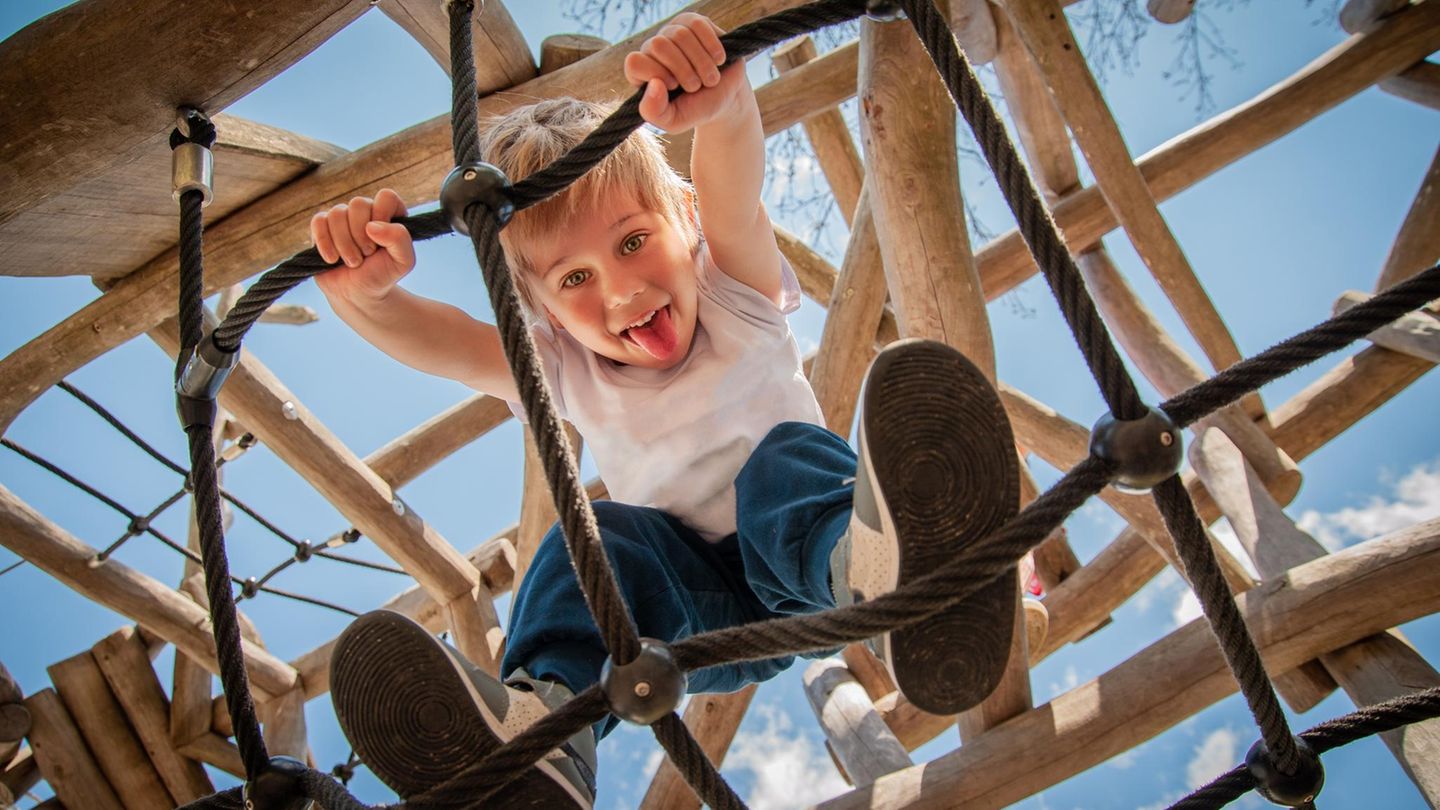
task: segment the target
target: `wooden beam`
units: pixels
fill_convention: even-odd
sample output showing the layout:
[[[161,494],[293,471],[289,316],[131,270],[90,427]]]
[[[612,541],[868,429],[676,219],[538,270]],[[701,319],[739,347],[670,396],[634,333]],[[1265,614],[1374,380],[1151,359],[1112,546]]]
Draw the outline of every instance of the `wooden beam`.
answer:
[[[1387,256],[1376,284],[1376,291],[1381,291],[1420,272],[1440,260],[1440,146],[1435,154]]]
[[[837,47],[816,59],[786,72],[777,78],[757,88],[756,95],[762,118],[762,125],[767,136],[783,130],[810,117],[832,109],[856,94],[860,44],[858,40]]]
[[[171,796],[147,754],[144,745],[132,729],[122,707],[112,692],[92,652],[86,651],[52,665],[47,670],[52,683],[93,755],[100,770],[127,810],[149,810],[174,806],[179,802]]]
[[[41,775],[32,748],[26,746],[18,751],[4,766],[0,766],[0,799],[8,792],[12,801],[23,795],[40,781]]]
[[[267,750],[271,756],[288,756],[303,762],[307,760],[308,745],[304,712],[305,698],[303,688],[297,688],[265,704],[263,711],[264,735]]]
[[[1433,364],[1440,363],[1440,318],[1423,308],[1406,314],[1372,332],[1367,339],[1374,344]],[[1336,300],[1333,311],[1338,314],[1368,300],[1372,296],[1356,291],[1346,291]]]
[[[177,804],[183,804],[213,793],[215,788],[199,764],[177,752],[169,734],[169,703],[139,638],[132,628],[127,627],[115,632],[95,645],[91,652],[111,690],[148,753],[154,767]]]
[[[0,51],[0,88],[6,88],[7,108],[0,134],[0,224],[85,179],[132,160],[150,149],[164,149],[181,104],[216,113],[291,66],[369,8],[366,0],[282,0],[258,15],[246,4],[219,6],[198,0],[170,1],[86,0],[47,15],[6,39]],[[205,59],[177,59],[175,55],[190,52],[202,42]]]
[[[736,692],[720,694],[699,694],[691,696],[684,713],[684,723],[708,758],[719,768],[757,689],[758,684],[750,684]],[[662,763],[640,804],[639,810],[698,810],[702,803],[667,756]]]
[[[975,66],[987,64],[994,60],[998,51],[996,23],[990,5],[990,0],[949,0],[946,16],[951,30],[958,46],[970,63]]]
[[[881,778],[872,785],[818,805],[826,810],[967,807],[997,807],[1012,803],[1104,761],[1152,737],[1235,691],[1236,684],[1204,621],[1193,621],[1100,676],[928,763]],[[1268,668],[1287,670],[1321,653],[1440,609],[1440,521],[1431,521],[1290,570],[1282,580],[1236,597]],[[1026,751],[1045,751],[1044,757],[1024,756]]]
[[[205,231],[207,295],[276,264],[309,246],[308,223],[315,211],[363,194],[373,196],[382,186],[394,189],[414,207],[436,199],[439,181],[453,166],[449,114],[436,117],[329,163],[249,205]],[[19,411],[63,377],[108,350],[159,324],[173,312],[178,295],[178,250],[171,249],[145,263],[86,306],[0,362],[0,433],[5,432]],[[541,99],[565,94],[598,101],[630,92],[622,73],[623,58],[653,32],[653,26],[584,61],[480,100],[478,115],[483,118]],[[799,4],[802,0],[704,0],[690,6],[729,30],[742,22]],[[829,62],[821,67],[838,75],[843,63]],[[33,130],[35,121],[22,116],[6,120],[24,121]],[[200,14],[207,27],[215,20],[211,15]],[[74,175],[74,164],[64,166],[65,173]],[[347,5],[366,5],[362,0],[347,0]]]
[[[519,587],[545,534],[557,520],[558,515],[548,481],[531,430],[525,429],[524,436],[523,485],[515,543],[516,560],[515,569],[515,588]],[[568,421],[564,427],[571,450],[578,464],[583,439]]]
[[[208,615],[191,600],[159,582],[112,559],[93,569],[90,564],[99,551],[76,539],[0,485],[0,543],[88,599],[147,626],[215,674],[219,672]],[[299,676],[294,669],[255,645],[246,643],[243,650],[253,687],[263,695],[279,695],[294,687]]]
[[[1068,130],[1031,55],[1019,39],[1007,15],[1000,13],[992,16],[997,33],[998,50],[995,68],[1000,88],[1033,177],[1047,202],[1052,205],[1062,196],[1080,188],[1079,175]]]
[[[1376,83],[1379,89],[1396,97],[1436,110],[1440,110],[1440,64],[1428,60],[1419,62],[1394,76]]]
[[[1371,31],[1337,45],[1295,73],[1255,97],[1166,142],[1139,159],[1137,163],[1155,200],[1163,201],[1226,166],[1272,142],[1380,80],[1401,72],[1440,47],[1440,3],[1425,0],[1389,17]],[[1086,249],[1117,225],[1099,189],[1092,186],[1065,196],[1052,211],[1072,252]],[[988,244],[976,256],[988,299],[994,300],[1036,273],[1037,269],[1018,231],[1011,231]]]
[[[244,765],[236,745],[218,733],[212,732],[195,737],[186,743],[176,743],[176,750],[182,754],[193,759],[213,766],[242,780],[246,777]]]
[[[471,26],[477,93],[481,97],[522,83],[534,77],[537,72],[535,61],[523,34],[500,0],[486,0],[472,13]],[[451,71],[449,4],[435,0],[388,0],[380,5],[381,11],[411,35],[431,56],[448,77]]]
[[[392,488],[400,488],[457,450],[484,435],[511,417],[508,406],[503,400],[483,394],[475,394],[435,416],[365,457],[364,463]]]
[[[1371,29],[1385,17],[1398,11],[1409,4],[1409,0],[1348,0],[1338,13],[1338,21],[1341,28],[1348,34],[1359,34]]]
[[[54,690],[47,688],[26,697],[25,705],[34,720],[30,740],[40,773],[66,807],[100,810],[125,810],[92,755],[69,713]]]
[[[843,116],[838,109],[831,108],[807,117],[802,123],[816,160],[825,176],[841,214],[847,224],[853,228],[856,211],[861,196],[865,170],[858,151]],[[775,48],[771,59],[780,76],[813,61],[819,56],[813,41],[808,35],[790,40]]]
[[[1193,465],[1206,481],[1240,542],[1261,575],[1268,580],[1283,576],[1286,570],[1323,557],[1327,553],[1318,541],[1294,524],[1264,488],[1256,472],[1222,431],[1207,429],[1188,450]],[[1440,684],[1440,676],[1393,630],[1372,636],[1302,665],[1297,671],[1320,669],[1327,679],[1334,677],[1359,707]],[[1440,758],[1440,721],[1419,724],[1383,734],[1388,746],[1431,806],[1440,801]]]
[[[880,717],[865,690],[853,677],[843,661],[833,658],[813,661],[802,674],[805,693],[833,752],[851,783],[857,787],[869,785],[881,776],[913,766],[913,762],[905,749]]]
[[[1170,300],[1216,370],[1224,369],[1242,359],[1238,347],[1162,216],[1140,169],[1136,166],[1057,1],[1031,2],[1006,2],[1005,7],[1020,36],[1037,63],[1104,196],[1136,250]],[[1245,409],[1254,419],[1264,412],[1257,398]]]
[[[0,662],[0,769],[13,758],[20,748],[21,743],[30,730],[31,718],[23,703],[24,693],[4,665]]]

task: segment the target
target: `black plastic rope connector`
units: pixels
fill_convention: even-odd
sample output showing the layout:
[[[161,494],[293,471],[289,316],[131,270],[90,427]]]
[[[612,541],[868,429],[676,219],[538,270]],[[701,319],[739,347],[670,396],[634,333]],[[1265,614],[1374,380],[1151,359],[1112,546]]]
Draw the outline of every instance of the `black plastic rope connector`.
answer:
[[[308,770],[307,766],[298,760],[287,756],[273,756],[262,771],[244,784],[241,795],[244,810],[305,810],[311,800],[303,793],[302,780]]]
[[[1299,767],[1291,774],[1284,773],[1273,760],[1263,738],[1257,741],[1248,751],[1245,760],[1245,766],[1255,781],[1255,789],[1262,796],[1273,803],[1284,806],[1299,807],[1307,805],[1316,798],[1323,786],[1325,777],[1323,765],[1318,754],[1303,737],[1293,737],[1299,758]]]
[[[865,13],[871,19],[878,22],[891,22],[905,19],[905,13],[900,4],[894,0],[866,0],[865,7]]]
[[[661,640],[641,637],[640,642],[641,648],[639,653],[629,664],[615,665],[612,658],[606,658],[600,677],[600,685],[612,713],[621,719],[640,725],[649,725],[674,711],[678,707],[686,692],[688,681],[686,673],[677,663],[670,647]]]
[[[216,346],[213,332],[203,338],[192,353],[176,383],[176,389],[181,422],[187,428],[198,426],[213,426],[215,418],[215,400],[221,388],[238,361],[238,352],[227,352]]]
[[[1121,420],[1108,413],[1099,419],[1092,428],[1089,449],[1091,454],[1114,465],[1116,472],[1112,483],[1118,490],[1141,495],[1178,472],[1183,460],[1183,436],[1175,423],[1162,409],[1150,407],[1144,416],[1131,420]]]
[[[472,205],[482,204],[495,216],[498,226],[503,228],[514,214],[515,206],[509,192],[511,184],[508,178],[499,168],[487,163],[477,162],[459,165],[448,174],[442,185],[439,202],[454,230],[462,235],[470,235],[470,229],[466,219],[466,212]]]

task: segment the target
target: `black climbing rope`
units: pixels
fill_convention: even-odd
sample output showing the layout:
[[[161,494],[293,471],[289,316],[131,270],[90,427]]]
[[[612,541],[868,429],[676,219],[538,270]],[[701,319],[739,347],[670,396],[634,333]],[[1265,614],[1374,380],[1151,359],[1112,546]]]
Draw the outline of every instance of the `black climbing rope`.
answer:
[[[461,201],[459,209],[400,220],[417,240],[445,233],[457,219],[472,238],[504,346],[556,503],[561,527],[585,597],[614,663],[627,666],[642,651],[638,634],[618,592],[572,452],[560,429],[509,274],[498,234],[510,215],[558,193],[602,160],[640,124],[638,91],[569,153],[519,183]],[[669,650],[681,670],[831,648],[917,622],[962,599],[1002,573],[1092,495],[1124,473],[1122,462],[1093,453],[1006,525],[962,548],[946,566],[871,601],[814,615],[789,617],[706,633],[676,642]],[[1124,424],[1152,414],[1130,379],[1055,225],[982,88],[930,0],[901,0],[900,4],[970,125],[1110,409],[1110,418]],[[1291,734],[1254,645],[1225,584],[1188,495],[1172,472],[1154,487],[1154,496],[1180,549],[1182,561],[1271,754],[1266,766],[1292,776],[1302,769],[1301,745]],[[1440,294],[1440,266],[1432,269],[1161,404],[1158,410],[1177,430],[1264,384],[1353,341]],[[451,780],[408,799],[407,807],[466,807],[482,801],[574,734],[613,710],[600,684],[592,686]],[[477,110],[470,28],[471,2],[451,2],[453,100],[452,142],[458,177],[484,185],[477,152]],[[855,18],[875,3],[862,0],[820,0],[740,27],[721,38],[731,62],[796,35]],[[268,272],[243,297],[210,339],[217,351],[232,355],[263,310],[301,280],[329,268],[311,248]],[[1440,696],[1424,693],[1353,713],[1299,735],[1317,753],[1378,730],[1440,714]],[[657,738],[704,800],[717,808],[743,806],[672,711],[653,724]],[[330,807],[362,807],[330,776],[308,769],[293,789]],[[221,640],[221,613],[234,613],[233,602],[211,596],[218,645],[238,651],[238,638]],[[263,741],[241,742],[250,779],[265,765]],[[197,443],[209,448],[208,431],[189,425],[193,465],[207,461]],[[204,339],[187,332],[185,353],[201,354]],[[211,578],[210,549],[219,549],[223,574],[223,540],[206,543],[207,578]],[[241,669],[239,679],[225,678],[226,693],[247,689]],[[194,205],[197,230],[199,198],[186,193],[181,206]],[[233,801],[228,792],[203,801]]]

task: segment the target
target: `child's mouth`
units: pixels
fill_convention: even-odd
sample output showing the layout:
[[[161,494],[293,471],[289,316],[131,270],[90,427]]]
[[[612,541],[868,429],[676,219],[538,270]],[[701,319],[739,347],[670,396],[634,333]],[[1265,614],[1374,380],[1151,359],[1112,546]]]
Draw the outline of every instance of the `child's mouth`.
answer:
[[[678,335],[668,305],[643,316],[633,325],[624,330],[621,335],[658,360],[665,360],[672,356],[678,346]]]

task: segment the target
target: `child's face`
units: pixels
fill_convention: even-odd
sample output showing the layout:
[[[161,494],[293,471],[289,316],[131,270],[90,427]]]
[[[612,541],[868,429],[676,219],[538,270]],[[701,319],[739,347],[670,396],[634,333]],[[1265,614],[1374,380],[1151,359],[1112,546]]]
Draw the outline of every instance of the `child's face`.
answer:
[[[583,212],[558,233],[549,234],[526,251],[534,273],[530,280],[531,291],[554,327],[568,332],[580,343],[596,353],[622,364],[661,369],[673,366],[687,355],[694,335],[697,307],[697,282],[692,253],[683,233],[659,212],[645,208],[627,194],[612,192],[590,211]]]

